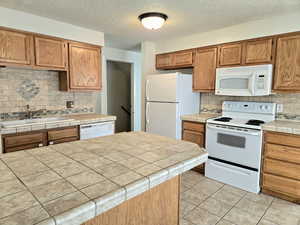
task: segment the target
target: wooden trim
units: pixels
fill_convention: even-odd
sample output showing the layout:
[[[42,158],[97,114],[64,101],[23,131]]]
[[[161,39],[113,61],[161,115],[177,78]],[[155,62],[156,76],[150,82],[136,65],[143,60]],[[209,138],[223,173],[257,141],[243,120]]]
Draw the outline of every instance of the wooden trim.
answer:
[[[120,205],[107,211],[88,221],[81,225],[160,225],[179,225],[179,221],[180,191],[180,180],[179,176],[171,179],[131,199],[126,201]]]

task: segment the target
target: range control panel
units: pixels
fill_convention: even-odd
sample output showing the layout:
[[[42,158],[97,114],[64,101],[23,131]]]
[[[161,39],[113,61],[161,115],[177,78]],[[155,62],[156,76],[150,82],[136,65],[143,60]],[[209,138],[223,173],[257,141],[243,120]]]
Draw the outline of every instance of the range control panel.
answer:
[[[276,110],[276,103],[255,102],[246,102],[228,101],[224,101],[222,107],[223,112],[231,112],[250,113],[269,114],[275,114]]]

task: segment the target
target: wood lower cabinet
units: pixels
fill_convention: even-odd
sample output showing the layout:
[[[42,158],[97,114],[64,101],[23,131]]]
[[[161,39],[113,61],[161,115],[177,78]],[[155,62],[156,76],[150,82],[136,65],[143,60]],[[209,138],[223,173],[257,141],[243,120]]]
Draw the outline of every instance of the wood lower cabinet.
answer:
[[[36,131],[13,134],[2,135],[3,151],[5,153],[35,148],[55,144],[73,141],[79,140],[79,130],[78,126],[74,126],[70,127],[58,128],[55,129]]]
[[[0,65],[8,65],[12,64],[21,65],[29,65],[33,64],[33,51],[32,47],[33,39],[32,35],[25,33],[9,30],[1,29],[0,32]]]
[[[262,171],[262,188],[263,192],[291,201],[300,203],[300,135],[296,135],[273,132],[266,132],[264,136],[263,170]]]
[[[244,44],[243,55],[244,53],[244,64],[254,64],[269,63],[273,63],[274,46],[273,45],[273,38],[270,38],[266,39],[245,41]]]
[[[35,62],[37,66],[54,68],[67,69],[67,44],[64,40],[58,39],[51,39],[49,38],[36,36],[35,38],[34,36],[35,50]]]
[[[78,126],[72,126],[74,127],[60,128],[50,130],[47,132],[48,138],[48,144],[51,145],[61,143],[74,141],[79,140],[79,130]]]
[[[204,123],[200,123],[185,121],[183,121],[182,124],[182,140],[183,140],[195,143],[204,148],[205,146],[205,125]],[[204,174],[205,164],[201,164],[203,165],[198,166],[193,169],[194,170],[203,174]]]
[[[101,71],[101,48],[99,47],[78,43],[70,43],[69,46],[69,88],[72,90],[101,90],[101,75],[100,77]]]
[[[300,35],[290,35],[283,37],[279,37],[277,41],[276,64],[275,68],[274,87],[273,87],[275,91],[279,91],[300,92]]]
[[[205,92],[213,92],[215,89],[216,70],[217,58],[217,48],[215,47],[216,48],[198,49],[196,52],[195,56],[195,60],[193,74],[193,89],[194,91]]]
[[[218,67],[225,66],[240,65],[242,62],[242,43],[237,43],[233,44],[226,44],[219,46],[218,57]]]
[[[194,57],[194,50],[184,50],[182,51],[164,54],[160,54],[156,55],[156,69],[174,69],[185,68],[189,68],[193,67]]]
[[[27,132],[16,134],[3,135],[3,143],[4,153],[12,152],[16,151],[29,149],[33,148],[42,147],[47,145],[47,137],[45,132],[41,131],[36,131],[38,132]]]

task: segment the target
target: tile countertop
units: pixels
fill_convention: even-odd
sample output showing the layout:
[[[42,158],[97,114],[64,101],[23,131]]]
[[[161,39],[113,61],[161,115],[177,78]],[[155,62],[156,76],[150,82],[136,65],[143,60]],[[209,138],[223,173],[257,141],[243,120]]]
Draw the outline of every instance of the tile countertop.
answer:
[[[264,125],[263,126],[263,130],[268,131],[272,131],[285,133],[296,134],[300,135],[300,122],[296,121],[286,120],[275,120],[275,121],[267,123]]]
[[[67,120],[55,121],[51,121],[26,125],[18,125],[14,127],[4,128],[0,128],[0,134],[10,134],[24,132],[36,130],[49,129],[63,127],[79,125],[98,122],[114,121],[116,120],[116,116],[107,115],[99,114],[80,114],[76,115],[72,115],[62,116],[61,117],[66,119]]]
[[[0,156],[0,225],[31,225],[35,224],[42,225],[79,225],[112,208],[144,192],[153,187],[206,161],[208,156],[205,150],[192,143],[141,132],[129,132],[104,137],[61,144],[35,149],[4,154]]]
[[[205,113],[201,113],[197,114],[185,115],[181,116],[181,120],[183,121],[198,122],[202,123],[206,123],[207,120],[211,118],[213,118],[218,116],[221,114]]]

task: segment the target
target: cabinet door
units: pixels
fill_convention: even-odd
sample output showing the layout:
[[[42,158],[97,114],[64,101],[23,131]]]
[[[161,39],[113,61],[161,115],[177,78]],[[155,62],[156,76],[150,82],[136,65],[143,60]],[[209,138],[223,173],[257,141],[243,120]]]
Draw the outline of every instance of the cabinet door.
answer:
[[[217,48],[209,48],[211,49],[206,49],[200,50],[200,49],[196,52],[194,68],[193,73],[193,90],[196,91],[202,91],[206,92],[213,91],[215,88],[216,67],[217,53]]]
[[[28,149],[39,147],[41,147],[47,145],[46,140],[46,133],[41,131],[42,132],[36,131],[38,132],[28,132],[17,134],[6,135],[3,137],[4,151],[5,153],[10,152]]]
[[[300,35],[293,35],[295,36],[290,36],[278,38],[277,43],[276,65],[275,69],[274,88],[275,90],[290,91],[300,91]]]
[[[10,63],[17,64],[30,65],[32,62],[32,36],[28,34],[24,33],[4,30],[0,30],[0,63]]]
[[[242,53],[242,45],[241,43],[237,43],[235,44],[229,44],[223,45],[219,47],[218,64],[220,66],[241,65]]]
[[[244,59],[245,64],[267,63],[272,63],[273,43],[273,39],[263,39],[265,40],[261,40],[247,41],[245,43],[245,51],[244,55],[245,59]]]
[[[79,135],[78,128],[77,126],[73,127],[67,127],[50,130],[48,132],[48,144],[51,145],[57,143],[69,142],[71,140],[77,140],[79,139]]]
[[[179,52],[173,53],[172,60],[172,66],[176,68],[185,67],[191,67],[193,64],[193,51],[187,51],[183,52]]]
[[[187,130],[184,130],[183,133],[183,140],[195,143],[199,145],[200,147],[204,147],[204,137],[203,133],[196,132]]]
[[[171,67],[172,63],[172,61],[171,54],[159,54],[161,55],[156,55],[156,68],[158,69],[162,69],[166,68]]]
[[[70,89],[89,90],[101,90],[101,77],[100,73],[101,59],[100,55],[101,49],[97,47],[81,44],[73,43],[69,43],[69,62],[70,66],[69,69],[70,77]]]
[[[67,51],[66,44],[63,40],[56,39],[52,39],[40,37],[35,37],[35,50],[36,56],[35,54],[36,64],[38,66],[47,67],[62,68],[62,69],[66,68]]]

